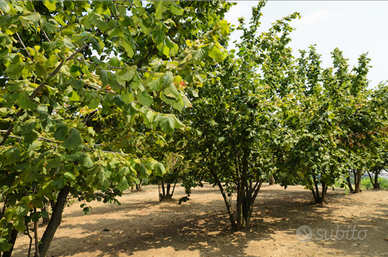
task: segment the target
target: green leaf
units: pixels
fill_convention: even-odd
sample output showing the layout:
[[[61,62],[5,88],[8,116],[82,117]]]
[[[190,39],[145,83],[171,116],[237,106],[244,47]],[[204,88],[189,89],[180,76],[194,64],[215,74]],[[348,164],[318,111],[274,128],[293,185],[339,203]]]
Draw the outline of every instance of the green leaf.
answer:
[[[155,1],[153,2],[155,6],[155,17],[160,20],[161,18],[162,20],[162,16],[163,12],[167,10],[167,8],[166,4],[170,4],[171,3],[166,3],[165,5],[165,1]]]
[[[13,147],[9,149],[8,149],[5,154],[7,163],[10,164],[12,164],[16,162],[17,160],[18,162],[18,158],[20,155],[20,149],[17,147]]]
[[[24,135],[24,137],[23,137],[25,142],[28,144],[34,143],[32,142],[39,138],[40,134],[37,131],[33,130],[28,134]]]
[[[22,135],[31,133],[34,128],[35,130],[36,122],[35,120],[29,120],[25,122],[24,123],[21,127],[21,133]]]
[[[64,175],[64,177],[68,179],[69,180],[73,181],[77,179],[76,178],[75,175],[69,172],[65,172]]]
[[[223,37],[224,37],[228,36],[229,32],[228,20],[227,22],[227,20],[223,20],[219,22],[221,29],[221,33]]]
[[[33,13],[27,16],[23,17],[26,21],[27,20],[34,22],[38,22],[41,18],[41,15],[39,13],[35,12],[36,13]]]
[[[170,9],[171,13],[175,14],[173,15],[177,15],[179,16],[183,15],[184,10],[181,8],[183,7],[181,7],[175,3],[176,2],[171,1]]]
[[[126,90],[123,90],[121,94],[121,98],[125,104],[129,104],[129,103],[134,101],[134,98],[132,94]]]
[[[28,183],[32,182],[38,179],[38,173],[34,170],[31,168],[29,168],[23,172],[23,180]]]
[[[99,183],[102,187],[107,188],[109,187],[111,183],[109,182],[107,174],[103,168],[99,168],[98,176],[99,182]]]
[[[8,241],[4,238],[0,238],[0,252],[5,252],[9,251],[12,247],[13,245],[7,242]],[[4,1],[0,1],[0,3],[2,2]]]
[[[119,184],[117,188],[119,191],[123,191],[129,188],[129,185],[127,180],[125,176],[123,176],[120,180]]]
[[[110,80],[108,71],[106,70],[99,70],[99,73],[101,81],[103,84],[103,86],[107,86],[106,85],[110,84]]]
[[[161,76],[156,79],[155,79],[148,83],[149,90],[158,92],[159,91],[162,89],[163,81],[163,77]]]
[[[65,186],[67,182],[65,178],[63,176],[59,178],[60,179],[55,180],[52,182],[52,186],[56,189],[61,189]]]
[[[43,203],[41,199],[34,199],[32,203],[34,207],[41,208],[43,208],[44,204],[43,206]]]
[[[136,66],[130,66],[132,67],[127,67],[119,72],[117,74],[116,79],[117,77],[117,82],[122,85],[125,85],[126,80],[127,81],[131,81],[134,77],[136,73]]]
[[[78,131],[74,128],[71,128],[69,132],[69,134],[65,141],[63,142],[63,146],[69,150],[73,150],[77,148],[82,142],[82,140],[81,136]]]
[[[20,93],[19,96],[18,103],[21,108],[25,110],[29,110],[34,111],[39,106],[36,103],[32,102],[27,94],[27,93],[23,92],[25,93]]]
[[[124,48],[128,56],[128,57],[132,58],[134,54],[134,50],[130,43],[125,40],[123,40],[122,39],[121,44]]]
[[[139,172],[140,178],[144,179],[149,177],[147,176],[151,175],[150,174],[143,164],[141,164],[140,167],[140,174]]]
[[[91,168],[95,165],[94,164],[89,155],[88,155],[84,158],[83,165],[85,168]]]
[[[61,123],[59,124],[57,124],[57,128],[54,134],[53,135],[55,139],[60,140],[61,140],[61,141],[65,139],[68,134],[69,131],[67,126],[65,125],[67,124]]]
[[[88,106],[90,109],[95,109],[99,106],[100,102],[99,100],[95,99],[91,99],[91,100]]]
[[[216,45],[216,43],[209,51],[208,53],[209,57],[210,57],[216,61],[219,62],[223,61],[224,57],[223,53],[221,51]]]
[[[167,134],[171,134],[174,130],[175,126],[175,120],[173,116],[171,115],[164,115],[166,116],[162,116],[158,121],[159,126],[163,132]]]
[[[52,12],[56,10],[56,1],[43,1],[43,3],[50,12]]]
[[[53,24],[42,19],[41,22],[42,27],[44,31],[51,34],[52,33],[53,33],[57,32],[58,28],[57,25]]]
[[[152,104],[153,100],[151,96],[145,91],[142,92],[138,91],[137,96],[137,98],[142,105],[149,106]]]
[[[195,62],[198,62],[203,60],[207,57],[208,53],[208,49],[207,47],[203,47],[201,48],[200,48],[192,52],[192,57]]]
[[[21,231],[21,232],[25,230],[26,229],[24,221],[24,217],[22,216],[16,216],[13,221],[13,226],[17,231]]]
[[[165,168],[163,164],[159,162],[159,164],[158,162],[155,166],[155,174],[158,176],[163,176],[161,175],[165,174]]]
[[[72,93],[71,97],[68,99],[71,101],[79,101],[80,99],[80,97],[77,92],[73,90]]]
[[[15,214],[19,216],[23,216],[27,215],[27,214],[29,211],[29,207],[25,204],[21,205],[19,205],[16,209],[16,210]]]
[[[4,13],[8,13],[11,9],[8,2],[6,1],[0,1],[0,9],[4,11]]]

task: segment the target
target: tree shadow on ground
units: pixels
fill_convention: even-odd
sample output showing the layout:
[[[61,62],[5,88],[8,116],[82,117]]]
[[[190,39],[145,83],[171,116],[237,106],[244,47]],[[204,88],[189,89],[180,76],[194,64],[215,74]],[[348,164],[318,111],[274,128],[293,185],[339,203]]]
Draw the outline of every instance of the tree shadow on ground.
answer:
[[[264,186],[255,203],[250,227],[242,232],[232,233],[224,204],[221,195],[218,200],[200,202],[192,200],[178,206],[175,202],[161,202],[149,200],[114,207],[107,205],[94,207],[92,211],[99,215],[98,219],[94,219],[92,214],[84,223],[70,224],[65,221],[60,228],[80,231],[81,237],[76,239],[73,235],[66,235],[58,233],[51,244],[48,256],[70,256],[76,254],[117,257],[121,254],[128,255],[144,253],[148,255],[150,250],[154,250],[156,257],[159,249],[167,250],[180,256],[189,256],[196,253],[202,256],[280,256],[277,251],[282,250],[288,256],[299,251],[300,247],[312,253],[322,252],[326,255],[342,253],[351,246],[353,256],[384,256],[388,251],[388,244],[378,246],[375,238],[384,240],[384,230],[388,229],[387,215],[388,203],[382,202],[374,205],[373,210],[369,215],[353,217],[351,212],[347,212],[346,208],[357,206],[368,208],[367,203],[355,201],[362,195],[344,195],[343,191],[337,190],[328,194],[328,204],[322,205],[312,205],[312,193],[306,190],[289,191],[276,187]],[[317,240],[317,233],[319,229],[327,231],[346,228],[350,225],[355,225],[360,229],[367,230],[368,236],[365,240]],[[296,229],[303,225],[309,226],[313,232],[313,236],[310,241],[304,242],[297,240]],[[217,188],[207,187],[200,196],[206,198],[206,194],[219,194]],[[14,251],[17,256],[21,252],[26,252],[26,245]],[[71,249],[63,250],[62,245],[72,245]],[[279,233],[283,233],[281,241],[275,241]],[[342,215],[336,215],[340,209],[345,209]],[[285,239],[293,243],[284,243]],[[70,213],[65,217],[73,217]],[[137,224],[147,224],[142,226]]]

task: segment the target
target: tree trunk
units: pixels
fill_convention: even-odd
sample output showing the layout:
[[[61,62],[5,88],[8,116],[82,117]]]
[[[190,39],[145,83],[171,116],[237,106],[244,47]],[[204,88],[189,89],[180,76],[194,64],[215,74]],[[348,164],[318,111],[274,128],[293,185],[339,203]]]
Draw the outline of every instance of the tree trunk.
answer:
[[[215,181],[219,188],[224,200],[225,204],[227,208],[227,211],[228,213],[232,231],[236,231],[236,222],[234,218],[232,210],[231,205],[227,196],[227,195],[224,190],[221,183],[218,178],[216,174],[213,172],[212,174]]]
[[[53,210],[51,218],[43,235],[41,240],[42,242],[39,247],[39,249],[40,257],[45,257],[55,233],[62,220],[62,214],[64,207],[66,203],[66,200],[70,190],[70,186],[69,185],[65,185],[65,187],[61,189],[57,198],[57,200]]]
[[[275,184],[275,180],[272,175],[269,177],[269,185],[274,185]]]
[[[347,182],[349,187],[350,192],[353,193],[354,191],[353,187],[350,180],[350,174],[347,178]]]
[[[376,172],[375,174],[375,178],[374,189],[380,189],[380,185],[378,181],[378,174],[380,173]]]
[[[354,193],[358,193],[361,192],[361,181],[362,173],[360,169],[352,171],[354,172],[355,184],[355,186]]]
[[[11,239],[7,242],[13,245],[12,246],[10,250],[6,252],[3,252],[3,257],[11,257],[13,249],[14,246],[17,238],[18,232],[16,229],[13,229],[11,233]]]
[[[326,201],[326,197],[327,189],[328,188],[325,183],[322,182],[321,184],[322,190],[320,194],[319,189],[319,185],[317,180],[314,174],[313,176],[314,187],[312,190],[313,195],[314,199],[314,203],[317,204],[322,204]]]

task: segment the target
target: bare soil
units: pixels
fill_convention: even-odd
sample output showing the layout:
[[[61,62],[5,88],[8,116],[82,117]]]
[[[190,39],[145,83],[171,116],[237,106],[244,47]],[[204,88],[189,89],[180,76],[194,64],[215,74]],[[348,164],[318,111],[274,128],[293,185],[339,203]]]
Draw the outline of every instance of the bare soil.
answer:
[[[264,185],[255,203],[250,228],[243,232],[231,233],[229,221],[222,197],[217,189],[206,183],[203,188],[194,188],[188,202],[178,205],[176,200],[185,195],[183,188],[177,188],[173,201],[159,203],[157,186],[152,185],[144,187],[143,191],[132,193],[128,191],[120,198],[121,206],[96,202],[89,203],[93,210],[87,215],[83,214],[78,202],[65,209],[62,222],[50,247],[48,256],[100,257],[151,256],[223,256],[231,257],[246,256],[388,256],[388,190],[366,190],[358,194],[347,195],[340,189],[328,192],[328,203],[323,205],[311,205],[312,193],[301,186],[291,186],[285,189],[277,185]],[[27,256],[29,241],[28,237],[20,233],[14,251],[14,256]],[[307,225],[312,229],[313,235],[310,241],[306,242],[297,239],[296,230],[303,225]],[[341,241],[341,233],[336,230],[350,231]],[[320,240],[325,231],[327,240]],[[43,226],[38,232],[43,234]]]

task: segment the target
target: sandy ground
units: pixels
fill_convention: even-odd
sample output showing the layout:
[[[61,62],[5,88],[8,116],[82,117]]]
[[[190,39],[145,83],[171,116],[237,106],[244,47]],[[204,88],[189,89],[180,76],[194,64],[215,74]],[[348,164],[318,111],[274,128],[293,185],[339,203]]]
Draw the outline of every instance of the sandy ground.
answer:
[[[78,202],[64,209],[62,225],[58,229],[47,256],[101,257],[150,256],[224,256],[230,257],[245,256],[388,256],[388,211],[388,190],[366,190],[359,194],[347,195],[340,189],[328,192],[328,203],[322,206],[311,204],[312,194],[301,186],[288,187],[286,190],[277,185],[271,186],[264,184],[255,203],[251,225],[245,232],[231,233],[227,214],[222,197],[218,190],[207,184],[202,188],[196,188],[192,190],[191,200],[181,205],[177,205],[177,199],[185,195],[183,189],[177,188],[173,202],[159,202],[157,186],[145,186],[142,192],[126,193],[120,198],[121,206],[96,202],[91,203],[92,211],[87,215],[83,214]],[[12,256],[27,256],[28,237],[20,233]],[[312,239],[307,242],[298,240],[296,230],[304,224],[312,229]],[[341,241],[342,233],[338,230],[349,231]],[[38,233],[43,234],[43,226]],[[319,240],[326,235],[326,239]]]

